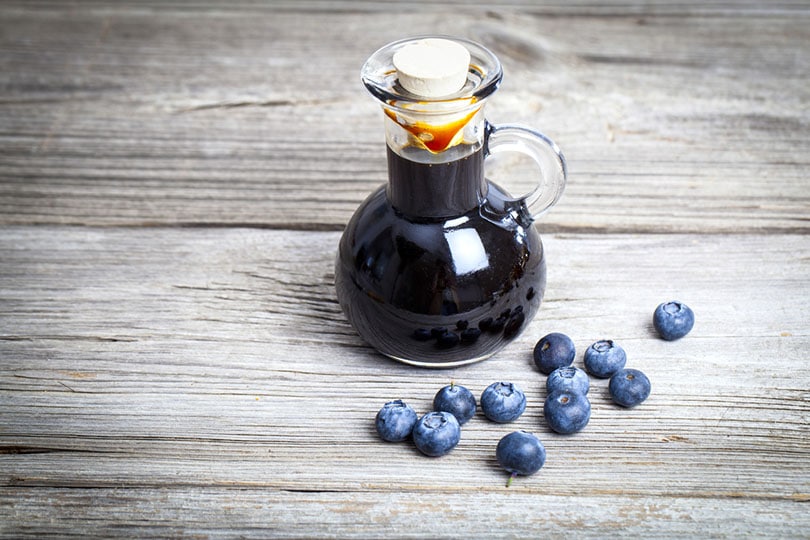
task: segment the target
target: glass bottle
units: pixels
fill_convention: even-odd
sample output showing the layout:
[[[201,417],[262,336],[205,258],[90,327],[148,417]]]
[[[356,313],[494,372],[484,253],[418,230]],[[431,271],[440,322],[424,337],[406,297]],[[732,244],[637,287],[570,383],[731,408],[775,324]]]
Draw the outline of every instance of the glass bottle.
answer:
[[[362,69],[362,82],[383,107],[388,165],[388,182],[369,195],[350,220],[340,241],[335,270],[337,298],[351,325],[370,345],[391,358],[419,366],[446,367],[479,361],[489,357],[522,332],[541,305],[546,283],[546,266],[542,241],[532,221],[561,198],[567,175],[565,159],[557,146],[541,133],[520,125],[492,125],[484,119],[484,104],[502,82],[502,68],[497,58],[482,45],[462,39],[442,37],[465,47],[471,55],[466,81],[459,91],[437,98],[418,97],[401,87],[393,60],[397,50],[430,36],[392,42],[372,55]],[[487,157],[503,152],[517,152],[530,156],[540,169],[537,187],[527,195],[516,198],[484,176]]]

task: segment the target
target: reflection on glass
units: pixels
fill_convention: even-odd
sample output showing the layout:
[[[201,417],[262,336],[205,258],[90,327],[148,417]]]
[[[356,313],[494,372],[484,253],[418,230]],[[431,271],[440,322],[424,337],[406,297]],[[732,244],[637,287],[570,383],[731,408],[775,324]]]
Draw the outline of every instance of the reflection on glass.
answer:
[[[475,229],[460,229],[458,230],[445,231],[445,235],[451,254],[455,272],[459,275],[467,275],[486,268],[489,264],[488,255],[479,235]]]

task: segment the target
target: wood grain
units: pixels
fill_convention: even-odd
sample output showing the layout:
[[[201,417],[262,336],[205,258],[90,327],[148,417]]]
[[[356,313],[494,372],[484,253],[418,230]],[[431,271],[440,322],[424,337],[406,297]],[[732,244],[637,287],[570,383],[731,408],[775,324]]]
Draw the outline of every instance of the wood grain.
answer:
[[[484,2],[465,10],[448,6],[423,11],[376,3],[229,3],[227,9],[215,3],[119,5],[93,3],[0,5],[0,165],[0,224],[228,225],[339,231],[361,200],[386,178],[381,113],[359,84],[359,68],[372,51],[396,37],[425,32],[454,33],[486,43],[504,61],[505,83],[488,108],[494,122],[523,122],[545,131],[561,145],[570,162],[570,182],[562,202],[544,219],[547,230],[626,232],[807,232],[810,207],[805,174],[810,153],[810,91],[805,74],[810,73],[810,11],[804,3],[653,4],[507,3],[501,8]],[[516,193],[528,190],[532,179],[504,177]]]
[[[55,508],[45,515],[82,523],[81,534],[103,534],[113,523],[138,536],[191,534],[295,537],[329,529],[343,536],[372,536],[392,527],[431,519],[401,536],[454,536],[452,525],[433,523],[446,515],[436,507],[463,509],[457,525],[476,508],[470,534],[487,535],[491,520],[507,519],[502,536],[543,527],[604,535],[619,526],[632,533],[678,535],[705,521],[706,532],[756,531],[764,536],[796,535],[810,524],[803,506],[810,496],[808,426],[810,372],[802,351],[809,343],[806,286],[810,245],[803,235],[546,235],[546,245],[552,271],[542,313],[516,342],[487,363],[449,370],[417,370],[385,360],[363,344],[340,315],[332,289],[332,264],[338,233],[289,233],[246,229],[112,229],[8,227],[2,233],[0,348],[4,407],[14,413],[3,416],[0,485],[8,534],[36,537],[51,529],[39,515],[45,500]],[[541,335],[554,330],[570,333],[580,351],[599,338],[613,337],[627,348],[630,365],[645,371],[653,380],[654,396],[640,408],[626,412],[610,404],[605,381],[593,381],[591,424],[573,438],[552,434],[542,421],[543,377],[531,367],[530,348]],[[436,390],[452,379],[479,394],[490,382],[503,379],[519,382],[530,399],[526,414],[511,426],[496,425],[478,417],[465,426],[461,445],[445,459],[424,459],[410,444],[384,444],[374,435],[372,419],[382,402],[401,397],[425,413]],[[545,469],[507,490],[493,454],[498,438],[515,429],[533,430],[545,441],[549,456]],[[695,330],[682,341],[670,343],[654,338],[649,317],[657,301],[679,296],[699,314]],[[522,515],[524,503],[550,509],[531,516]],[[662,264],[648,254],[664,252],[678,265]],[[139,526],[142,511],[155,518]],[[225,520],[214,527],[209,511]],[[651,522],[623,523],[644,516]],[[675,523],[661,530],[661,519]]]
[[[658,498],[577,497],[553,494],[498,491],[461,493],[400,491],[384,494],[369,492],[357,494],[348,502],[329,492],[277,492],[253,488],[212,487],[201,489],[139,489],[126,491],[114,489],[46,489],[48,499],[23,497],[12,502],[0,494],[0,504],[13,502],[17,511],[32,518],[22,530],[30,537],[47,535],[52,529],[45,516],[57,515],[65,527],[65,538],[80,537],[79,530],[98,536],[181,537],[300,538],[314,536],[314,531],[328,530],[330,537],[351,538],[386,537],[409,538],[457,538],[461,533],[474,537],[501,538],[570,535],[574,530],[578,538],[633,537],[658,538],[689,537],[795,537],[802,533],[796,527],[796,503],[775,501],[750,501],[710,498],[672,498],[664,505]],[[749,516],[752,510],[757,512],[756,519],[728,520],[727,512]],[[108,515],[119,516],[115,528],[108,522]],[[657,526],[663,522],[669,525],[665,532]],[[145,524],[143,515],[148,515],[152,518]]]
[[[810,151],[810,4],[801,0],[653,1],[413,0],[409,2],[149,0],[137,2],[10,0],[0,4],[0,538],[378,538],[644,537],[649,538],[808,538],[810,491],[810,330],[810,193],[807,175]],[[360,66],[373,50],[401,36],[433,32],[460,35],[486,43],[504,62],[505,83],[487,106],[490,121],[529,123],[555,138],[567,155],[571,175],[563,200],[540,222],[550,270],[542,312],[515,342],[489,361],[464,368],[425,371],[386,360],[363,343],[344,318],[335,299],[333,263],[340,231],[361,200],[386,178],[382,114],[358,81]],[[553,330],[569,333],[580,352],[597,339],[615,338],[653,382],[652,398],[633,411],[612,405],[605,381],[592,380],[592,420],[583,432],[567,437],[550,433],[542,418],[544,379],[533,366],[530,351],[539,337]],[[461,444],[448,456],[428,460],[408,444],[383,444],[374,433],[372,418],[384,401],[400,397],[426,413],[436,390],[453,379],[478,394],[493,380],[514,380],[528,395],[527,412],[513,425],[492,425],[480,415],[464,426]],[[507,487],[493,452],[500,437],[517,428],[535,432],[546,445],[549,460],[539,473]],[[689,337],[672,343],[655,338],[650,316],[658,302],[679,298],[695,310],[698,322]],[[518,165],[489,171],[518,193],[531,184]]]

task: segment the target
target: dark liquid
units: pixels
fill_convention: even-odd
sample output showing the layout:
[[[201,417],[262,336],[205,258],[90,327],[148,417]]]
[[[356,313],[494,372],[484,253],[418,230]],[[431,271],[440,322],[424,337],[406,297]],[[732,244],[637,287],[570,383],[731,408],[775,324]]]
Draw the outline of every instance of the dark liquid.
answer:
[[[486,189],[483,180],[483,152],[479,151],[457,160],[445,163],[428,164],[412,161],[402,157],[387,148],[389,179],[387,194],[390,202],[398,211],[407,216],[421,219],[430,218],[450,218],[459,216],[478,206],[485,194]]]
[[[466,363],[486,358],[519,334],[538,309],[545,289],[546,273],[541,240],[534,227],[520,219],[519,212],[501,214],[492,210],[483,196],[494,197],[500,192],[483,180],[483,154],[481,150],[459,160],[441,164],[421,164],[404,159],[389,149],[389,184],[373,193],[354,214],[342,237],[336,267],[336,287],[339,300],[349,321],[366,341],[386,355],[414,364],[447,365]]]

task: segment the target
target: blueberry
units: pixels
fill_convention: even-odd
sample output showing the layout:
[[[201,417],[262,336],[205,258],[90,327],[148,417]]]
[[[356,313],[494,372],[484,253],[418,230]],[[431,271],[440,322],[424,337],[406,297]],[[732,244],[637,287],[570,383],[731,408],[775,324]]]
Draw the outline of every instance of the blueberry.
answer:
[[[546,452],[544,446],[535,435],[524,431],[515,431],[503,437],[499,442],[496,449],[496,457],[499,465],[512,474],[507,486],[516,475],[531,475],[538,471],[544,464],[546,457]]]
[[[417,421],[417,416],[414,410],[401,400],[396,400],[385,403],[383,407],[378,411],[375,421],[376,430],[383,440],[391,442],[398,442],[403,441],[410,437],[415,425]]]
[[[476,341],[480,337],[481,333],[480,329],[470,327],[472,328],[467,328],[462,331],[460,337],[461,341],[465,343],[472,343]]]
[[[547,335],[540,339],[535,346],[533,353],[534,361],[541,373],[548,375],[557,368],[571,365],[575,356],[575,347],[573,342],[567,335],[555,332]]]
[[[456,385],[451,383],[438,391],[434,398],[433,403],[434,410],[448,412],[454,415],[461,426],[474,416],[476,409],[476,401],[474,396],[465,386]]]
[[[417,421],[412,433],[414,444],[423,454],[434,457],[442,456],[450,452],[458,443],[460,439],[460,426],[453,414],[446,412],[434,411],[426,414]]]
[[[616,372],[611,378],[609,384],[609,392],[614,402],[624,407],[630,408],[640,404],[648,398],[651,390],[651,385],[649,380],[643,372],[635,369],[623,369]]]
[[[505,325],[504,330],[504,336],[507,338],[512,338],[516,336],[520,331],[525,321],[525,316],[522,311],[515,310],[510,317]]]
[[[554,431],[561,434],[569,434],[582,430],[587,424],[590,418],[591,406],[587,396],[578,392],[558,391],[549,395],[544,404],[544,416],[550,428]]]
[[[585,369],[592,375],[598,378],[607,378],[617,371],[623,368],[626,362],[626,354],[622,347],[616,344],[611,340],[601,340],[594,343],[585,351],[584,358]]]
[[[549,374],[546,383],[547,394],[550,394],[556,391],[562,391],[577,392],[583,394],[587,394],[589,390],[589,376],[582,370],[573,366],[565,366],[556,369]]]
[[[694,313],[688,306],[680,302],[673,301],[660,304],[656,309],[653,316],[653,323],[656,330],[663,339],[669,341],[680,339],[690,332],[694,324]]]
[[[506,324],[507,320],[504,316],[500,316],[496,319],[489,325],[488,330],[491,333],[497,333],[501,332]]]
[[[505,423],[513,421],[520,417],[526,407],[526,398],[524,393],[517,385],[507,382],[494,382],[483,391],[480,401],[480,405],[483,412],[486,417],[491,420],[500,423]]]
[[[413,339],[420,341],[426,341],[431,339],[432,337],[431,331],[424,328],[417,328],[412,335]]]
[[[430,330],[432,337],[436,338],[440,338],[440,337],[448,332],[448,328],[441,326],[443,327],[435,327]]]
[[[460,339],[458,334],[449,331],[437,336],[436,346],[439,348],[444,349],[451,348],[458,344]]]

